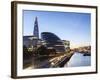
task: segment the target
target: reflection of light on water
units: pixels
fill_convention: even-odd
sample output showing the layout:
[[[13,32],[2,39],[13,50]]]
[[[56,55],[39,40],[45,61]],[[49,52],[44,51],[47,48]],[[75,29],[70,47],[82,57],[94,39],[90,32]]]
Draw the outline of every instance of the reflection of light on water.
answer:
[[[83,54],[79,53],[74,53],[74,54],[71,58],[67,64],[65,64],[65,67],[69,67],[82,66],[90,66],[91,64],[91,56],[83,56]]]

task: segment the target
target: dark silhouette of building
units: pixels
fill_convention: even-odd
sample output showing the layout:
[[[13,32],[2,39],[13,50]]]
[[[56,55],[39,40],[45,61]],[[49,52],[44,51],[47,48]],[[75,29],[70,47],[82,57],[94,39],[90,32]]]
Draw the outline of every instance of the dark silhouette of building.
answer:
[[[42,32],[41,35],[41,39],[45,41],[46,43],[47,48],[50,49],[55,49],[57,54],[58,53],[59,53],[67,51],[66,50],[62,40],[57,36],[53,33],[49,32]]]

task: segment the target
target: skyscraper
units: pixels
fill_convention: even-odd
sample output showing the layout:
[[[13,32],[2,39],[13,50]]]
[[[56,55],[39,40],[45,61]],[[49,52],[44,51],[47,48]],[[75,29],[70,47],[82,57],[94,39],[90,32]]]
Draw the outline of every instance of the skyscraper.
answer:
[[[39,35],[38,22],[37,18],[36,16],[35,20],[33,33],[34,36],[38,38],[36,39],[39,39]]]

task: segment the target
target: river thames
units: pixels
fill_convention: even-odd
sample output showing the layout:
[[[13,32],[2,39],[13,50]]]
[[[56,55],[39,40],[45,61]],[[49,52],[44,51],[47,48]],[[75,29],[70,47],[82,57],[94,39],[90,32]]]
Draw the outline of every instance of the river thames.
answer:
[[[86,66],[90,66],[91,64],[91,56],[84,56],[83,53],[81,53],[75,52],[71,58],[65,65],[64,67],[75,67]]]
[[[91,66],[91,56],[84,56],[84,53],[82,53],[74,52],[70,59],[69,60],[65,60],[64,62],[64,66],[61,67],[67,67],[65,68],[70,67],[78,67],[87,66]],[[54,63],[54,66],[56,62],[59,61],[58,59],[62,58],[63,56],[64,58],[64,55],[62,56],[51,58],[46,58],[41,60],[40,58],[35,60],[34,56],[30,61],[32,63],[28,63],[31,65],[25,69],[30,69],[43,68],[51,68],[55,67],[51,64]],[[56,68],[61,66],[57,66],[54,68]],[[65,58],[67,58],[66,55]],[[60,61],[61,61],[62,60],[60,60]],[[63,62],[62,61],[62,63],[63,63]]]

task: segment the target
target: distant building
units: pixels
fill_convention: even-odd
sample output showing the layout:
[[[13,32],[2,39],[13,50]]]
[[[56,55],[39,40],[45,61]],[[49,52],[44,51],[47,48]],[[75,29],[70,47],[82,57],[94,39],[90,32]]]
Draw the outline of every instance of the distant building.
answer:
[[[42,32],[41,35],[42,41],[43,39],[46,43],[47,48],[50,49],[55,49],[57,54],[58,53],[59,53],[67,51],[66,50],[64,45],[61,39],[53,33],[49,32]]]
[[[62,40],[63,43],[66,49],[66,51],[70,49],[70,41],[64,40]]]
[[[40,47],[42,44],[42,43],[41,39],[36,38],[38,37],[32,36],[24,36],[23,39],[23,45],[27,47],[28,51],[33,51],[36,47]]]
[[[39,39],[39,31],[38,24],[38,20],[36,16],[34,26],[33,35]]]

